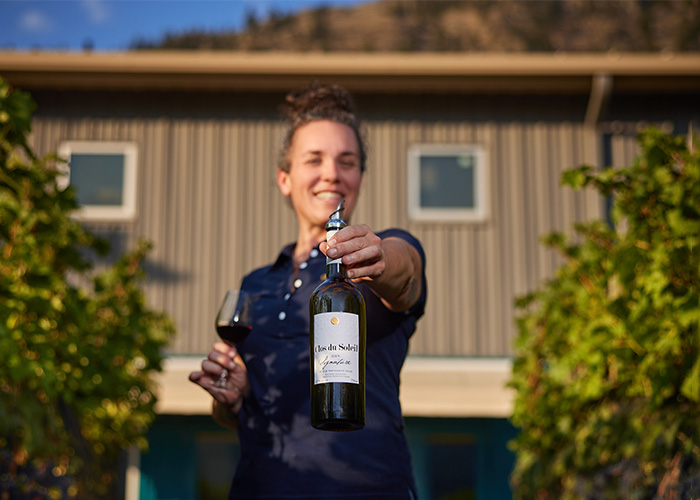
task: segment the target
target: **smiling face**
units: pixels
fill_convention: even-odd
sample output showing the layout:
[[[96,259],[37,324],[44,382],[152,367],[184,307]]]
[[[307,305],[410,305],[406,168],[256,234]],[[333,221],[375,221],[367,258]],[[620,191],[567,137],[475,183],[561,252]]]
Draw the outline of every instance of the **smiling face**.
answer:
[[[357,138],[351,127],[332,121],[322,120],[310,122],[298,128],[294,134],[288,153],[290,167],[288,173],[278,169],[277,181],[281,192],[290,198],[300,224],[300,231],[317,231],[324,228],[329,216],[337,207],[340,200],[345,199],[345,220],[349,220],[357,202],[362,178],[360,166],[360,150]]]

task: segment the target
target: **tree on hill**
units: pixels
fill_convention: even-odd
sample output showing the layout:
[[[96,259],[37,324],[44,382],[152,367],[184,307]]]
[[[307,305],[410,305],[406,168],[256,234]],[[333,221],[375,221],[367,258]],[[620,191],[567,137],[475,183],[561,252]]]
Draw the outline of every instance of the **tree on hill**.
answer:
[[[696,0],[609,0],[516,0],[487,2],[482,0],[381,0],[373,2],[360,3],[352,8],[332,8],[325,6],[293,14],[284,14],[274,10],[259,19],[253,11],[247,13],[246,22],[240,30],[228,29],[216,32],[189,30],[179,33],[168,32],[158,40],[137,39],[132,42],[130,49],[189,49],[263,51],[358,51],[367,52],[390,51],[485,52],[610,52],[697,52],[700,48],[700,3]]]
[[[40,159],[26,143],[35,104],[27,93],[12,88],[0,77],[0,350],[3,360],[0,364],[0,489],[2,498],[22,499],[95,498],[119,498],[119,462],[124,450],[134,445],[146,448],[145,434],[154,417],[154,372],[161,370],[162,350],[175,330],[169,317],[149,309],[137,283],[142,277],[141,262],[149,251],[146,242],[102,272],[93,273],[85,251],[107,252],[106,244],[89,233],[70,215],[77,207],[74,189],[60,190],[57,181],[60,161],[54,154]]]
[[[600,221],[576,226],[577,243],[555,233],[545,241],[564,256],[565,262],[555,277],[531,294],[519,300],[518,336],[511,385],[517,390],[512,421],[522,432],[512,443],[517,459],[511,482],[517,499],[691,500],[700,497],[700,273],[700,152],[688,148],[685,139],[650,130],[640,136],[641,154],[630,167],[597,171],[585,166],[564,173],[563,182],[575,188],[593,185],[602,195],[612,197],[614,228]]]

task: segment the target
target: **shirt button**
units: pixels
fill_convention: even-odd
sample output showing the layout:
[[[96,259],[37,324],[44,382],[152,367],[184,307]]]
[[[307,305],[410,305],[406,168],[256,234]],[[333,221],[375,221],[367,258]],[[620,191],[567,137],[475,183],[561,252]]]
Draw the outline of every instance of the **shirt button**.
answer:
[[[285,301],[290,299],[291,295],[290,293],[286,293],[284,297],[284,299]]]
[[[313,258],[317,257],[319,253],[320,252],[316,249],[312,249],[310,253],[310,257]]]
[[[303,283],[301,279],[296,279],[293,284],[296,289],[300,288],[301,287]]]
[[[302,270],[307,268],[308,264],[307,262],[303,262],[299,265],[299,269]]]
[[[278,319],[281,321],[285,320],[286,317],[286,313],[283,311],[278,314]]]

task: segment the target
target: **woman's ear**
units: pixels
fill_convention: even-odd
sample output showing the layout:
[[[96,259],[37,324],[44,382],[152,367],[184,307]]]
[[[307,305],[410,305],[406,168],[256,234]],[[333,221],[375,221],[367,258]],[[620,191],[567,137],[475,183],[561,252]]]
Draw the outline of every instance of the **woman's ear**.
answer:
[[[291,185],[289,177],[289,173],[279,169],[277,171],[277,183],[280,190],[282,194],[286,197],[290,196],[291,192]]]

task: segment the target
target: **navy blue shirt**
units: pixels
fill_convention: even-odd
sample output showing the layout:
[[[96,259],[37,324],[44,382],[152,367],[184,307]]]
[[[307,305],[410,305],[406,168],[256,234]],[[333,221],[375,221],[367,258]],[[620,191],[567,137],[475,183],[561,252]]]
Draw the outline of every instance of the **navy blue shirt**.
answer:
[[[300,265],[296,274],[292,258],[295,244],[285,247],[274,264],[254,271],[244,278],[242,288],[256,295],[252,333],[237,347],[247,367],[251,388],[239,414],[239,433],[241,456],[229,495],[229,499],[337,499],[342,498],[390,500],[416,498],[409,451],[403,432],[403,422],[399,400],[400,373],[417,320],[423,313],[426,299],[425,256],[419,241],[404,230],[392,229],[377,234],[382,238],[399,237],[413,245],[420,253],[423,263],[423,289],[418,303],[408,311],[399,313],[391,312],[367,286],[359,285],[366,302],[367,316],[366,389],[366,424],[363,430],[348,432],[332,432],[315,430],[310,423],[309,297],[325,277],[326,257],[317,249],[312,251],[308,261]]]

